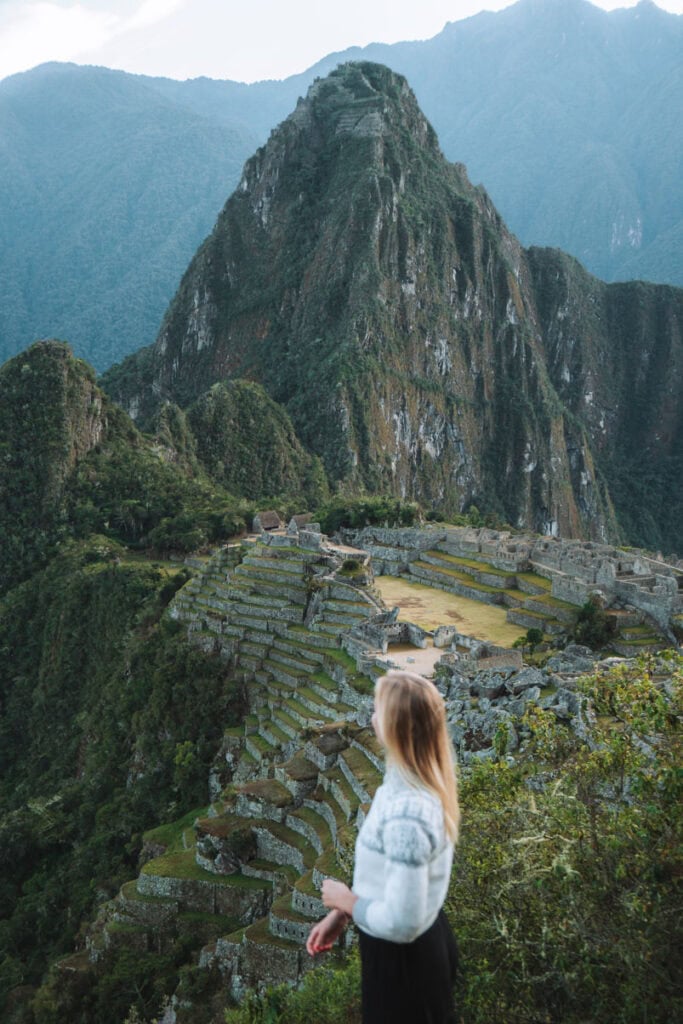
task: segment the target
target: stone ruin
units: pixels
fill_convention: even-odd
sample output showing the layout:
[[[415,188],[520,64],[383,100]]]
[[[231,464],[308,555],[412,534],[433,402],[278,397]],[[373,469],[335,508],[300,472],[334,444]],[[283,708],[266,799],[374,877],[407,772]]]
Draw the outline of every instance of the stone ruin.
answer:
[[[370,552],[376,574],[402,575],[429,550],[487,563],[497,570],[515,573],[534,572],[550,580],[552,597],[579,607],[596,594],[607,608],[629,606],[650,617],[671,642],[676,643],[671,621],[683,615],[683,566],[635,549],[625,549],[589,541],[567,540],[479,528],[435,525],[421,528],[399,529],[367,527],[359,531],[340,530],[341,538]]]

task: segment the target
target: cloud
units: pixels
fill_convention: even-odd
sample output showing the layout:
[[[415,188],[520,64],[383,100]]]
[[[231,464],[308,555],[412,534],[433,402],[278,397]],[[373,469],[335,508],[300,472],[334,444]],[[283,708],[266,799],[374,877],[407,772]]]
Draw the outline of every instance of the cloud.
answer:
[[[187,0],[145,0],[132,17],[128,19],[121,31],[126,31],[149,27],[165,19],[185,4]]]
[[[2,16],[0,23],[0,78],[48,60],[71,60],[84,50],[102,45],[116,29],[118,18],[108,12],[89,10],[79,3],[67,8],[46,2],[22,4],[15,3],[3,5]]]
[[[97,9],[80,2],[57,3],[46,0],[11,0],[0,4],[0,78],[48,61],[73,61],[82,54],[96,50],[126,32],[150,27],[167,18],[185,4],[187,0],[136,0],[125,15],[121,13],[121,3],[114,0],[99,5]]]

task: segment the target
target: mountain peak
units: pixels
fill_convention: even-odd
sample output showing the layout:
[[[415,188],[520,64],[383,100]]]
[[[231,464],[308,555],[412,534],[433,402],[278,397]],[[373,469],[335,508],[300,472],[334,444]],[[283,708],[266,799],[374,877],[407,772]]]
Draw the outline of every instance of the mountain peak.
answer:
[[[440,511],[459,511],[471,504],[500,510],[507,520],[565,536],[584,534],[598,538],[617,534],[614,517],[592,454],[608,447],[606,423],[617,424],[613,383],[622,370],[602,371],[614,357],[614,342],[603,325],[615,322],[604,287],[566,257],[542,251],[524,253],[483,190],[472,188],[463,169],[447,162],[405,79],[380,65],[352,62],[317,82],[246,165],[242,180],[186,272],[153,349],[109,372],[106,386],[143,422],[163,398],[186,408],[217,381],[240,377],[261,382],[270,396],[285,407],[305,448],[322,458],[330,481],[370,492],[390,492]],[[645,288],[642,305],[653,315],[664,298]],[[630,366],[629,343],[621,336],[619,349]],[[671,297],[671,323],[677,322],[679,298]],[[668,336],[651,344],[676,347]],[[643,346],[635,320],[633,344]]]
[[[333,138],[378,139],[400,125],[413,133],[421,146],[426,146],[433,152],[439,151],[436,134],[419,107],[416,98],[404,77],[385,66],[370,62],[349,62],[340,65],[328,75],[313,82],[304,98],[300,98],[293,113],[272,132],[269,144],[275,139],[288,136],[293,128],[296,134],[304,130],[312,136],[307,142],[317,150],[328,145]]]

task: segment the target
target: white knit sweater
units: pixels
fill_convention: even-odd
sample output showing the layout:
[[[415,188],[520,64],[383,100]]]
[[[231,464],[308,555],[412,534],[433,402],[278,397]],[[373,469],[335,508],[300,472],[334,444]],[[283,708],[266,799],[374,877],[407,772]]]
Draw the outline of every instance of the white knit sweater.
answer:
[[[435,920],[447,894],[453,856],[453,844],[445,830],[442,804],[436,795],[420,786],[411,784],[397,768],[389,766],[384,783],[378,788],[369,812],[359,832],[356,844],[353,892],[359,897],[354,906],[353,919],[363,931],[375,937],[398,943],[409,943],[428,929]]]

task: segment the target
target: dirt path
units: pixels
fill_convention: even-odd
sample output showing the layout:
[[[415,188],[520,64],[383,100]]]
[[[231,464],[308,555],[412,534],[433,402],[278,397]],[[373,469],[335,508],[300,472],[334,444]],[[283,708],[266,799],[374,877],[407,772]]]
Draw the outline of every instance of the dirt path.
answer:
[[[427,648],[423,649],[417,648],[410,645],[391,645],[386,656],[392,663],[405,670],[415,672],[428,678],[432,676],[437,663],[445,652],[441,649],[435,648],[429,640]]]

